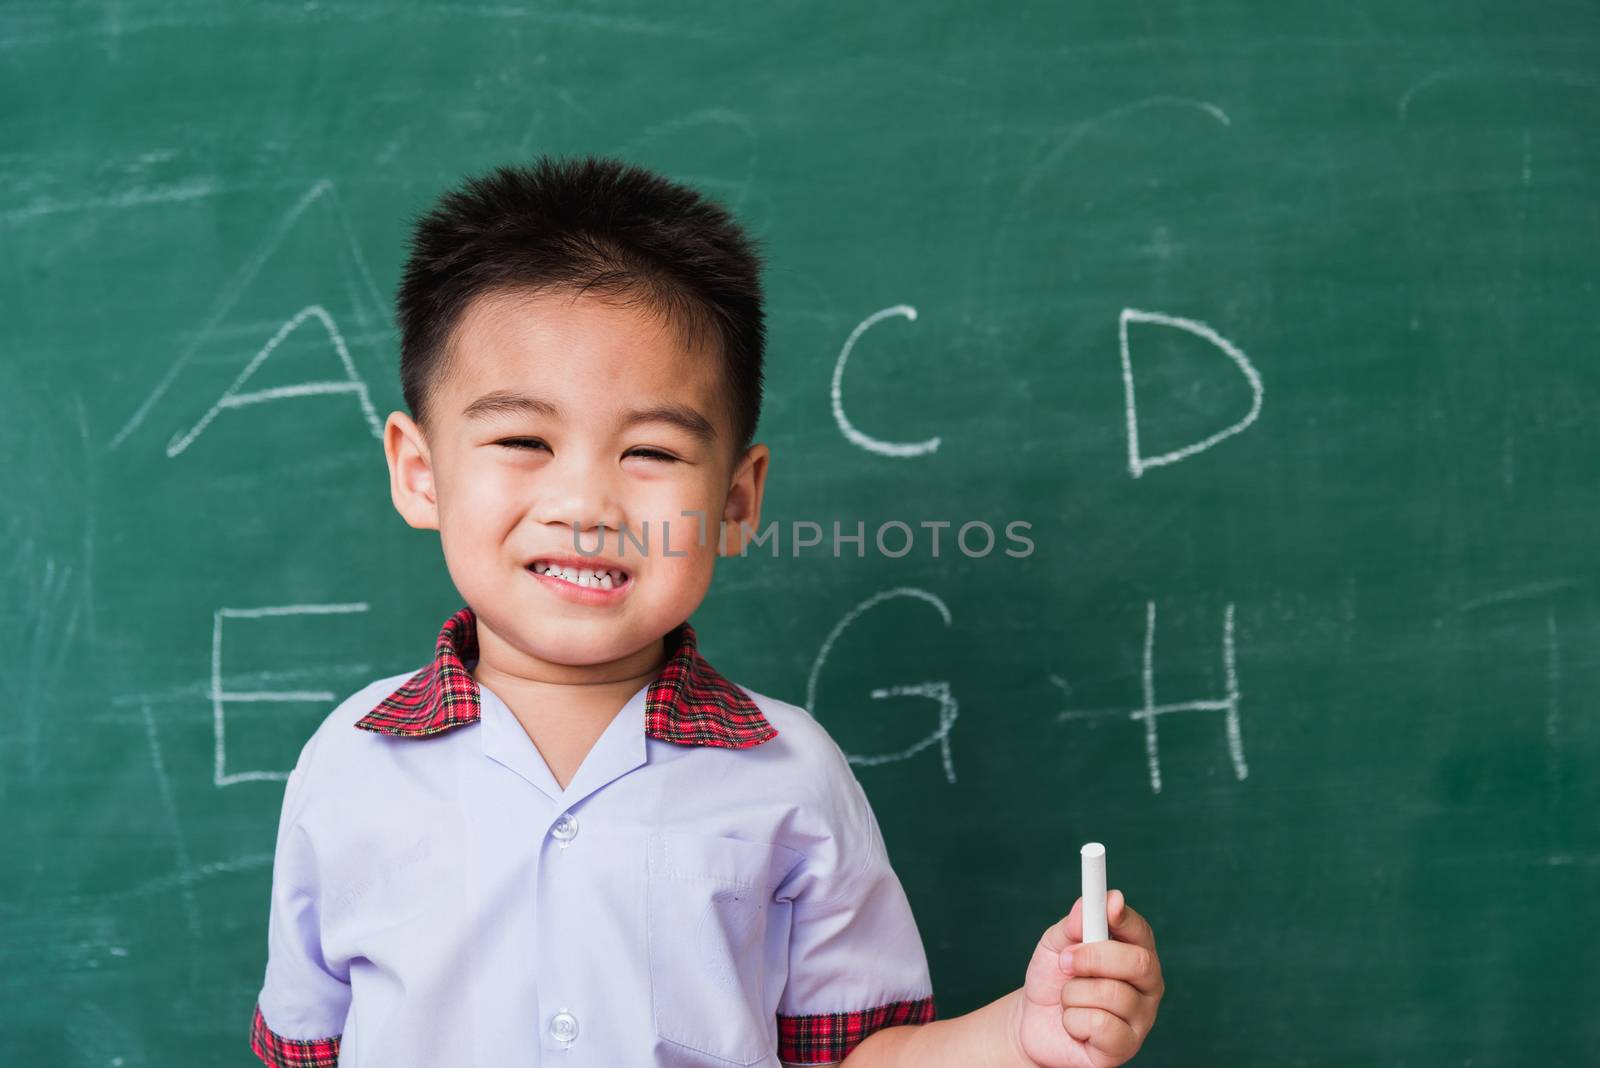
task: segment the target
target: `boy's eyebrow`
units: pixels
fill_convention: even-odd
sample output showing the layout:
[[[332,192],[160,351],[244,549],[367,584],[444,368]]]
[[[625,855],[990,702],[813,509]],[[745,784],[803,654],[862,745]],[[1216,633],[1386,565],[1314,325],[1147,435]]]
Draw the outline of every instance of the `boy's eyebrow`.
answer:
[[[484,419],[501,415],[538,415],[560,420],[562,413],[559,406],[541,397],[504,389],[487,393],[468,404],[462,414],[465,419]],[[672,402],[665,402],[625,412],[621,424],[624,429],[641,423],[662,422],[676,426],[705,444],[713,444],[717,437],[714,425],[702,414],[688,405]]]
[[[560,418],[560,408],[544,399],[510,390],[494,390],[474,400],[461,413],[465,419],[484,419],[500,415],[542,415],[553,418]]]

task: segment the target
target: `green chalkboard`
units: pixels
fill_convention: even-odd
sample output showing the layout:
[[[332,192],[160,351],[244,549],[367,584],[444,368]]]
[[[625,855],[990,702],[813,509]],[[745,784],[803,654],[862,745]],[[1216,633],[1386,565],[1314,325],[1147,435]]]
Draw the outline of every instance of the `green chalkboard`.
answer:
[[[436,543],[392,512],[376,427],[400,403],[391,308],[409,218],[464,175],[545,152],[617,154],[695,184],[731,207],[767,246],[771,342],[761,439],[774,450],[765,519],[868,531],[863,557],[817,549],[727,561],[694,621],[712,662],[747,686],[810,708],[854,758],[925,936],[942,1016],[967,1011],[1018,985],[1032,942],[1077,896],[1077,846],[1104,840],[1112,879],[1155,926],[1170,989],[1142,1065],[1555,1065],[1600,1055],[1600,823],[1600,569],[1593,543],[1600,448],[1600,10],[1589,4],[1289,3],[658,5],[307,2],[234,5],[132,1],[0,8],[0,596],[10,697],[0,745],[0,1063],[71,1066],[247,1065],[246,1029],[263,970],[271,855],[285,768],[332,704],[372,679],[422,665],[455,598]],[[919,534],[906,556],[877,553],[871,533],[899,521]],[[967,556],[955,533],[977,521],[998,533],[994,552]],[[1004,554],[1009,522],[1028,522],[1029,556]]]

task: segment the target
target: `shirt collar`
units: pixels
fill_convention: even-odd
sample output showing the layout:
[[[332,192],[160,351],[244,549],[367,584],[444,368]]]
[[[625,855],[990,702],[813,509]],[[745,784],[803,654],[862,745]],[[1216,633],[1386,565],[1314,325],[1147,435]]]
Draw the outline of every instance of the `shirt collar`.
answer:
[[[679,744],[748,749],[778,734],[744,690],[721,675],[698,653],[695,631],[687,620],[666,635],[667,662],[649,685],[645,700],[644,732],[650,737]],[[432,735],[480,720],[480,691],[466,664],[478,656],[476,617],[470,606],[464,606],[446,621],[438,635],[433,663],[415,673],[354,725],[373,732],[412,737]]]

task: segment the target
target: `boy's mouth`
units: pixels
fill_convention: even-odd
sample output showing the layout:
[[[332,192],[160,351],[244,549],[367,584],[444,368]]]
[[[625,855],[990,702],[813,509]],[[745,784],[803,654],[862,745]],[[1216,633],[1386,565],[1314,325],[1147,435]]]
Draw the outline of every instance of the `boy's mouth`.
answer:
[[[578,565],[541,559],[528,564],[526,569],[535,574],[562,581],[585,589],[608,590],[619,589],[632,581],[631,576],[626,570],[613,566]]]

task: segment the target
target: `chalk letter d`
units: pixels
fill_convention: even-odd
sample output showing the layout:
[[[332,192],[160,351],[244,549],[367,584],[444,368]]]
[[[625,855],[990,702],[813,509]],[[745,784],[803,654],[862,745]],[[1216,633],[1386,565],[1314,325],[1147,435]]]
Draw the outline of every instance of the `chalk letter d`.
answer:
[[[1140,477],[1145,469],[1175,463],[1207,449],[1228,437],[1243,431],[1259,416],[1264,392],[1261,377],[1242,351],[1203,322],[1159,313],[1124,308],[1120,315],[1119,328],[1120,353],[1125,390],[1128,439],[1129,470],[1134,478]],[[1242,419],[1202,440],[1182,448],[1148,458],[1140,456],[1135,391],[1129,345],[1129,322],[1149,323],[1176,328],[1193,334],[1215,345],[1233,361],[1249,382],[1253,396],[1251,409]]]

